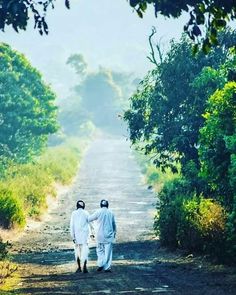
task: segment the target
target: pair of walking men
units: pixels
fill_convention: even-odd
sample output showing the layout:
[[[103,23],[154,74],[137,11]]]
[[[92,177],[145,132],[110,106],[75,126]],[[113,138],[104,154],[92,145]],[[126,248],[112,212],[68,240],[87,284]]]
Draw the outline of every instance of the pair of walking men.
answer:
[[[88,243],[89,236],[89,232],[93,232],[93,228],[90,223],[97,220],[97,225],[96,236],[97,246],[96,250],[97,254],[97,263],[98,267],[97,271],[105,270],[105,272],[111,272],[112,254],[112,244],[114,241],[116,234],[116,226],[115,219],[113,214],[108,208],[109,204],[107,200],[101,200],[100,205],[101,208],[91,215],[85,210],[85,204],[81,199],[77,203],[77,210],[73,211],[71,217],[70,226],[70,230],[71,236],[75,245],[75,256],[78,266],[77,272],[81,272],[88,273],[87,266],[89,250]]]

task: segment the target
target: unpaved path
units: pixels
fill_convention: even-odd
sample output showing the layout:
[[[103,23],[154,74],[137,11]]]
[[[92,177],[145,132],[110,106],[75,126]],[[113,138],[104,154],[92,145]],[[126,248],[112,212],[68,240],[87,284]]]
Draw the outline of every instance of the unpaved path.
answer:
[[[124,138],[108,137],[103,136],[94,141],[84,158],[74,184],[68,192],[60,195],[58,199],[58,207],[50,212],[49,219],[38,228],[28,230],[22,238],[14,245],[14,260],[20,263],[21,282],[16,285],[13,294],[34,294],[43,295],[56,294],[60,295],[73,294],[152,294],[156,293],[177,294],[235,294],[236,287],[234,281],[233,269],[227,270],[227,274],[224,268],[210,269],[199,259],[185,258],[177,253],[171,254],[159,248],[159,242],[153,238],[152,227],[156,201],[154,195],[142,184],[140,171]],[[110,201],[110,207],[116,215],[118,230],[117,242],[114,246],[114,256],[112,273],[96,273],[96,262],[95,245],[91,243],[89,267],[89,274],[75,274],[75,265],[73,259],[73,246],[70,239],[68,226],[71,212],[80,197],[86,202],[86,209],[91,212],[98,208],[100,199],[105,198]]]

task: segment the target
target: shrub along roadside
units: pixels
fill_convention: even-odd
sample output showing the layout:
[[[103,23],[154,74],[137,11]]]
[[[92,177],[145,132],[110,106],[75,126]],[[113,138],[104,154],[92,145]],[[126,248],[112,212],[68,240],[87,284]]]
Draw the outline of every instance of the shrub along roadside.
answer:
[[[157,214],[155,219],[154,226],[157,236],[158,234],[162,245],[173,249],[178,247],[188,251],[188,252],[207,253],[221,261],[226,258],[225,254],[227,241],[227,215],[223,207],[219,203],[214,200],[205,198],[196,195],[196,193],[192,191],[190,183],[182,178],[174,181],[167,182],[159,194],[160,202],[160,209]]]
[[[4,228],[23,227],[25,224],[27,216],[36,217],[40,215],[47,207],[47,195],[55,196],[56,193],[54,187],[56,182],[59,183],[66,184],[70,183],[78,168],[79,161],[81,156],[81,151],[80,147],[62,145],[57,147],[50,147],[35,163],[12,165],[7,171],[4,178],[0,182],[0,226]]]

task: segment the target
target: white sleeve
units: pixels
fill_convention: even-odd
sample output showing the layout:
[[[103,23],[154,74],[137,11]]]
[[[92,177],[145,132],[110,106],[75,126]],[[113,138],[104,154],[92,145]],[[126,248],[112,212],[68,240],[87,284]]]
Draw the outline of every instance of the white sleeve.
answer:
[[[99,215],[99,213],[101,212],[97,211],[88,217],[88,221],[91,222],[98,219]]]
[[[73,211],[72,213],[70,223],[70,233],[73,240],[75,239],[74,224],[74,220],[73,215],[74,217]]]
[[[91,222],[89,222],[89,214],[87,210],[86,212],[86,216],[89,227],[89,233],[90,235],[94,235],[94,228]]]

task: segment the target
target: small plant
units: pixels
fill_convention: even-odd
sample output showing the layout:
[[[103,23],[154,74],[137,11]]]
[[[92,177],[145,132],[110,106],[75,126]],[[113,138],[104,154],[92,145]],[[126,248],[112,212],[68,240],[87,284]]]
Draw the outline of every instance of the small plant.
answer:
[[[5,228],[9,228],[16,224],[17,224],[21,227],[23,227],[25,223],[25,218],[24,211],[22,205],[19,200],[15,197],[11,191],[5,188],[1,187],[1,184],[0,186],[0,225]]]

